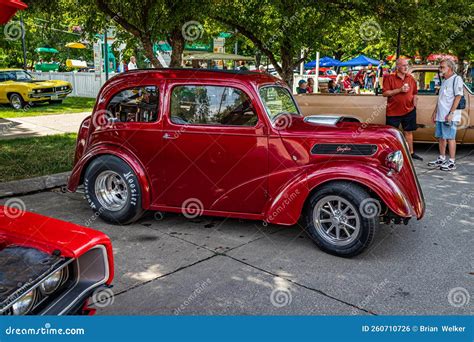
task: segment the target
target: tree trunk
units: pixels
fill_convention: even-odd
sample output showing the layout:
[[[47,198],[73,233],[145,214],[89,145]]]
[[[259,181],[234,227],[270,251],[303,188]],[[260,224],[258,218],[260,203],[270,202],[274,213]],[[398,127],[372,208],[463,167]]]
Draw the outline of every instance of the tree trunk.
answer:
[[[281,60],[282,64],[281,67],[282,71],[278,73],[281,77],[287,84],[291,89],[293,85],[293,71],[294,65],[293,60],[293,56],[290,50],[284,46],[280,48],[281,52]]]
[[[171,56],[170,67],[177,68],[182,67],[182,57],[184,49],[185,40],[182,34],[181,26],[179,27],[175,27],[172,31],[168,41],[172,48],[172,52]]]
[[[145,35],[140,35],[140,39],[144,48],[146,57],[147,57],[152,65],[152,67],[159,68],[163,68],[163,66],[154,54],[153,49],[153,45],[149,36]]]

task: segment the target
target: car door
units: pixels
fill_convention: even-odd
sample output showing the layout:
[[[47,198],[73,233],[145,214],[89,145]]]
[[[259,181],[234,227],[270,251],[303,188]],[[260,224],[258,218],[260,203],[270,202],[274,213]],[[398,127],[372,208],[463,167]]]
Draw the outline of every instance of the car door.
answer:
[[[160,184],[155,204],[184,208],[191,207],[216,211],[250,213],[262,213],[267,197],[267,175],[268,171],[267,140],[265,125],[257,113],[255,101],[249,91],[240,85],[229,82],[207,82],[192,85],[176,82],[167,83],[167,112],[165,116],[162,139]]]

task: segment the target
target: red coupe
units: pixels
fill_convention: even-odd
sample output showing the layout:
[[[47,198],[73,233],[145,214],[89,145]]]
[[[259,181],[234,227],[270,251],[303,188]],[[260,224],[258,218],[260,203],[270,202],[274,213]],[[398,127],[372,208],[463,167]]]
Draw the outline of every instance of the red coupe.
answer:
[[[352,118],[339,116],[303,116],[285,83],[269,75],[256,73],[181,69],[132,71],[113,77],[101,89],[92,115],[84,120],[79,130],[73,171],[67,188],[73,192],[82,184],[89,204],[103,219],[116,224],[125,224],[138,219],[145,210],[181,212],[187,216],[210,215],[258,220],[281,225],[294,225],[302,218],[301,223],[315,243],[325,251],[342,256],[355,256],[369,245],[381,221],[407,222],[411,218],[422,219],[425,208],[423,197],[404,139],[398,130],[386,126],[361,124]]]

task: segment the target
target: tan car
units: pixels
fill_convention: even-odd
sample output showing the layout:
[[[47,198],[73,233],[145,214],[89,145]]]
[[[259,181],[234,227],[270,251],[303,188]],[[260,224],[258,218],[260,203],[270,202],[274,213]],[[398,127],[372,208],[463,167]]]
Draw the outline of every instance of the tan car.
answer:
[[[365,94],[305,94],[294,96],[297,102],[304,115],[314,115],[341,114],[347,116],[356,118],[363,122],[375,124],[385,124],[385,117],[387,99],[381,95]],[[413,66],[410,71],[417,82],[418,88],[417,121],[418,128],[414,133],[414,140],[420,142],[436,142],[434,135],[435,127],[431,117],[437,101],[437,92],[439,88],[439,82],[437,76],[437,66],[419,65],[421,66]],[[462,112],[462,118],[458,128],[456,139],[458,143],[469,144],[474,143],[474,95],[465,84],[464,87],[464,94],[466,101],[466,107]]]

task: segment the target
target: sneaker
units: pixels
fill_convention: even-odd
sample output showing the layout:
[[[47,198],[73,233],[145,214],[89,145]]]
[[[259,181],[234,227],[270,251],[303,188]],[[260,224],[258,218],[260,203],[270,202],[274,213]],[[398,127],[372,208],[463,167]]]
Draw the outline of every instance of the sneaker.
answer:
[[[423,161],[423,158],[420,156],[414,153],[412,154],[411,155],[412,159],[414,159],[418,160]]]
[[[445,159],[442,159],[439,155],[438,158],[436,160],[428,162],[428,166],[438,168],[439,166],[440,168],[442,164],[448,161],[445,157]]]
[[[449,160],[446,161],[440,166],[440,170],[445,171],[451,171],[456,170],[456,166],[455,161]]]

